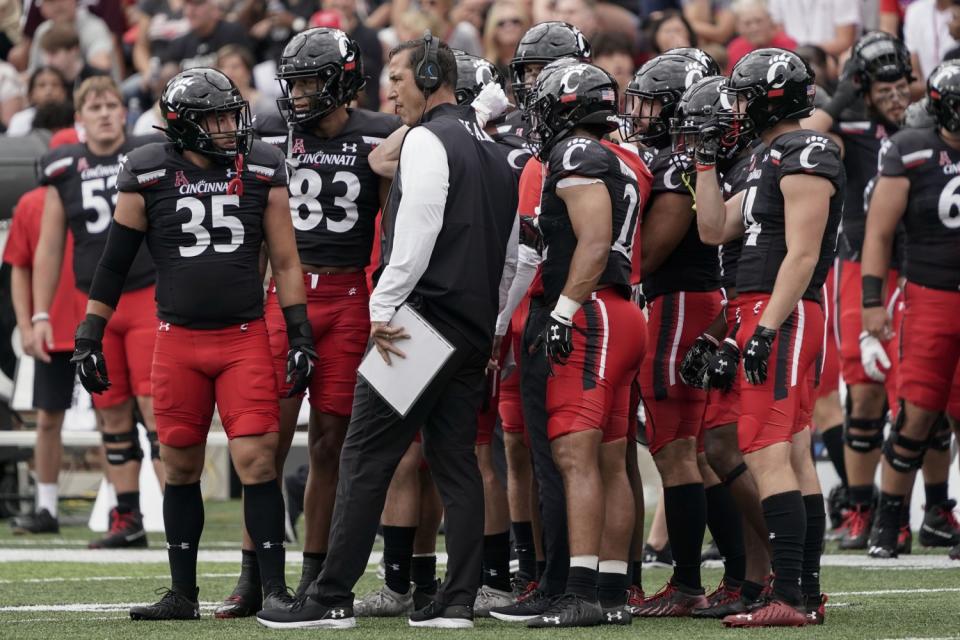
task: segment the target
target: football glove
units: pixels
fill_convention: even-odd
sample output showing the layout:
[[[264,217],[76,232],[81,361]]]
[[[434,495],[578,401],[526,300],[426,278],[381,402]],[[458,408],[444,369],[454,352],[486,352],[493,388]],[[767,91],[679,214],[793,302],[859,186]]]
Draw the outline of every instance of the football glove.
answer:
[[[692,347],[686,353],[680,365],[679,370],[681,380],[686,384],[694,388],[703,388],[705,371],[706,371],[708,358],[715,353],[720,343],[711,335],[705,333],[698,337]]]
[[[708,390],[715,389],[725,393],[731,391],[736,380],[741,356],[741,351],[732,337],[727,337],[715,352],[708,356],[703,377],[703,388]]]
[[[743,356],[743,365],[745,377],[750,384],[761,385],[767,380],[768,362],[772,349],[772,343],[777,336],[777,331],[758,325],[753,335],[747,343]]]
[[[478,117],[478,122],[482,127],[500,116],[509,108],[510,104],[508,99],[502,87],[496,82],[490,82],[483,87],[471,104]]]
[[[861,362],[864,370],[871,379],[877,382],[884,382],[886,379],[886,374],[889,370],[891,366],[891,362],[881,341],[877,338],[864,330],[859,337]]]
[[[553,362],[562,365],[566,363],[573,351],[573,322],[554,311],[552,311],[541,335],[541,339],[545,347],[547,358]]]
[[[110,388],[111,384],[109,380],[103,352],[102,339],[107,321],[101,316],[94,314],[87,314],[84,320],[78,325],[75,335],[75,349],[70,361],[75,364],[77,373],[84,388],[90,393],[99,394]]]
[[[520,236],[519,240],[520,244],[527,246],[537,251],[538,254],[542,254],[544,243],[542,232],[539,226],[538,217],[534,216],[520,215]]]
[[[292,385],[286,397],[294,397],[304,393],[309,384],[315,368],[315,364],[318,360],[318,354],[312,345],[302,345],[293,347],[288,350],[286,365],[286,383]]]

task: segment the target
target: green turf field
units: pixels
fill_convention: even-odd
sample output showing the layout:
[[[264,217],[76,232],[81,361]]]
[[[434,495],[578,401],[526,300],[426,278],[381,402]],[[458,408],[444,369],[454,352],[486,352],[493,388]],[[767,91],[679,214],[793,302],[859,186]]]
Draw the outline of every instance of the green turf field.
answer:
[[[152,553],[150,562],[111,560],[111,552],[99,552],[92,559],[82,548],[91,533],[83,526],[64,527],[62,536],[12,537],[4,524],[0,533],[0,638],[80,640],[134,638],[138,640],[176,637],[242,639],[263,637],[334,635],[336,631],[269,631],[252,620],[221,621],[210,618],[211,606],[231,590],[236,566],[230,554],[238,542],[239,505],[235,503],[207,503],[206,530],[200,547],[227,561],[201,562],[199,568],[204,620],[197,622],[159,623],[131,622],[125,612],[130,603],[154,601],[153,589],[168,585],[162,554]],[[960,562],[949,563],[942,551],[933,556],[928,553],[899,559],[894,566],[826,566],[823,571],[824,590],[831,595],[826,626],[799,630],[728,631],[715,621],[673,620],[636,620],[632,627],[607,627],[588,630],[535,631],[490,620],[479,621],[475,630],[454,632],[458,636],[499,640],[524,639],[539,635],[557,638],[640,637],[675,639],[743,637],[760,638],[802,637],[844,639],[960,637]],[[405,620],[361,620],[355,630],[339,632],[347,638],[414,638],[451,637],[451,632],[407,628]],[[653,569],[643,574],[648,592],[655,591],[667,578],[667,570]],[[380,585],[371,566],[356,590],[364,594]],[[831,564],[860,563],[860,556],[830,556]],[[721,575],[718,569],[704,570],[705,585],[714,585]],[[297,561],[288,566],[289,580],[295,583],[300,571]],[[160,534],[151,535],[151,549],[163,550]],[[29,555],[29,561],[14,561],[17,553]],[[831,544],[827,553],[836,554]]]

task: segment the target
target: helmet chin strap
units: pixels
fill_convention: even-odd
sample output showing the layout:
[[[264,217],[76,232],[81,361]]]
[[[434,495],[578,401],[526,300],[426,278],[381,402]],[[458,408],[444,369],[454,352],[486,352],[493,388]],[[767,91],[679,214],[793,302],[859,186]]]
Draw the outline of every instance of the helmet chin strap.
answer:
[[[235,165],[236,175],[229,182],[227,186],[227,194],[241,196],[243,195],[243,184],[241,176],[244,164],[244,154],[238,153],[235,158]]]

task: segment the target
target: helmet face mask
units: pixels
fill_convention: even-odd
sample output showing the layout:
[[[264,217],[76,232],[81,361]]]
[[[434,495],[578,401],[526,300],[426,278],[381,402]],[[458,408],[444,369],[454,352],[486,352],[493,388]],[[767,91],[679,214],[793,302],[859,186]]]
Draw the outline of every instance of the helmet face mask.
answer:
[[[737,110],[736,95],[728,91],[728,80],[721,76],[709,76],[699,81],[685,91],[676,109],[676,116],[671,120],[672,152],[689,166],[689,160],[692,159],[701,135],[706,129],[711,128],[720,135],[719,159],[728,161],[733,159],[754,139],[751,131],[744,131],[743,123],[745,119]]]
[[[167,85],[160,99],[161,114],[167,125],[165,129],[166,136],[181,151],[193,151],[220,163],[227,163],[249,152],[253,138],[252,119],[248,103],[244,100],[236,86],[221,72],[207,68],[196,68],[177,74]]]
[[[624,108],[621,114],[621,136],[625,141],[632,142],[640,141],[646,144],[651,144],[664,138],[669,132],[669,121],[660,114],[673,108],[672,96],[660,96],[648,94],[628,93],[624,97]]]
[[[277,101],[278,108],[289,125],[303,125],[325,117],[341,106],[348,104],[365,85],[361,55],[358,44],[340,29],[316,28],[297,34],[285,47],[278,66],[277,76],[283,95]]]

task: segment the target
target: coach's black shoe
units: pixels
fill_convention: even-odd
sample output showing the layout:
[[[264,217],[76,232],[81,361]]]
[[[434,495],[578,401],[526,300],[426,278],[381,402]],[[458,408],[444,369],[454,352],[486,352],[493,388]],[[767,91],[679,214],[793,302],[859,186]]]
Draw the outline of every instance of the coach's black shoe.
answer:
[[[11,521],[12,534],[17,535],[26,534],[59,533],[59,523],[57,518],[51,515],[47,509],[41,509],[35,513],[31,514],[14,517]]]
[[[953,510],[957,505],[957,501],[951,499],[941,504],[932,506],[928,505],[925,509],[924,519],[920,530],[919,539],[921,545],[925,547],[950,547],[960,543],[960,524]]]
[[[468,605],[446,605],[436,601],[431,601],[427,606],[410,614],[408,618],[408,624],[412,627],[447,629],[462,629],[473,628],[473,608]]]
[[[257,613],[257,621],[268,628],[279,629],[310,628],[330,628],[339,629],[352,628],[357,625],[352,606],[328,606],[308,596],[303,596],[295,600],[290,607],[264,609]]]
[[[435,598],[438,592],[441,581],[435,578],[431,585],[412,586],[414,611],[421,610],[430,604]]]
[[[288,610],[297,602],[298,598],[290,589],[284,589],[286,590],[273,592],[266,595],[263,599],[260,611],[267,610]]]
[[[655,549],[648,543],[644,545],[642,553],[642,564],[645,566],[656,567],[671,568],[673,564],[673,558],[671,548],[668,541],[660,550]]]
[[[601,624],[604,618],[602,609],[599,602],[587,600],[574,594],[563,594],[553,599],[549,608],[542,614],[527,621],[527,628],[587,627]]]
[[[495,608],[490,611],[491,617],[505,622],[524,622],[542,614],[550,608],[553,599],[539,589],[532,589],[517,597],[516,602],[512,605],[504,607]]]
[[[601,624],[606,625],[619,625],[623,626],[632,624],[633,617],[626,605],[602,608],[602,617]]]
[[[200,589],[195,589],[193,597],[189,598],[171,589],[159,589],[156,593],[164,595],[156,604],[130,607],[129,614],[132,620],[199,620],[201,616],[197,596]]]
[[[145,548],[149,545],[143,523],[142,513],[133,511],[121,512],[115,506],[110,513],[110,529],[104,538],[88,543],[88,548],[93,549],[128,548]]]

